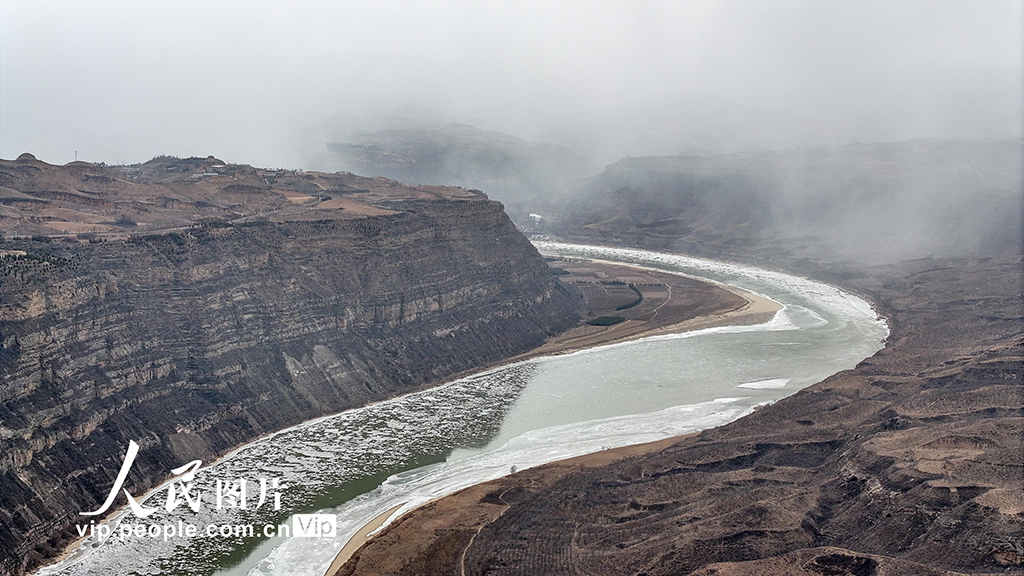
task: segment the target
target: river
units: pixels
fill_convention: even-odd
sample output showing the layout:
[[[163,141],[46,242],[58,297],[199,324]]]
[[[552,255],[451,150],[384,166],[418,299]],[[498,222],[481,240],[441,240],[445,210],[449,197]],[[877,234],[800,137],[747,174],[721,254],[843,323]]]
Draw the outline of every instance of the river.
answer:
[[[200,526],[228,524],[276,525],[287,521],[291,514],[319,511],[338,515],[337,534],[330,538],[173,537],[88,539],[82,549],[88,552],[42,570],[40,574],[97,575],[162,574],[231,576],[292,575],[322,576],[347,539],[370,519],[400,504],[400,513],[433,498],[528,467],[607,448],[657,440],[726,423],[859,362],[879,349],[888,333],[887,326],[864,300],[822,283],[767,270],[656,252],[536,241],[541,253],[596,258],[644,266],[732,284],[775,300],[784,306],[769,323],[751,326],[727,326],[603,346],[561,356],[537,358],[484,372],[445,385],[309,422],[246,445],[198,474],[195,486],[209,495],[218,479],[280,478],[282,509],[216,509],[157,511],[146,523],[172,524],[180,520]],[[163,502],[165,492],[157,491],[152,502]]]

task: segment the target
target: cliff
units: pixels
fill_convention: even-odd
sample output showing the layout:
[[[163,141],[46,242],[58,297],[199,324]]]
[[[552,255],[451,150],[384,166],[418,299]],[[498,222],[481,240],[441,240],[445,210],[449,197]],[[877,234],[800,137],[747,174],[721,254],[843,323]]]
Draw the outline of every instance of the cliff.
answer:
[[[30,159],[0,165],[8,197],[40,198],[19,214],[7,213],[10,226],[42,227],[131,211],[132,227],[77,236],[16,238],[3,242],[0,262],[0,574],[19,574],[55,553],[73,537],[71,526],[80,512],[98,508],[113,483],[130,439],[142,446],[126,487],[136,495],[162,481],[171,468],[196,458],[209,461],[241,443],[304,420],[399,394],[528,350],[578,321],[576,301],[558,289],[541,257],[495,203],[478,192],[447,188],[409,188],[390,181],[341,175],[291,173],[286,177],[247,167],[225,166],[213,158],[202,161],[230,172],[191,178],[192,166],[168,176],[182,161],[164,159],[148,176],[144,165],[135,173],[95,165],[55,167]],[[180,226],[164,231],[139,231],[158,224]]]

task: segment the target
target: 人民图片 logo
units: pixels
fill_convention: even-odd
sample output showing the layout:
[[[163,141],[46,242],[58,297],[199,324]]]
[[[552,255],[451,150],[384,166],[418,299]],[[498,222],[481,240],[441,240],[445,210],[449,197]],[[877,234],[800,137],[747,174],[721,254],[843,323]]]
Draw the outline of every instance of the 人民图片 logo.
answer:
[[[175,537],[276,537],[334,537],[337,533],[337,520],[335,514],[295,514],[290,524],[208,524],[204,527],[179,519],[153,523],[133,523],[120,519],[114,528],[106,523],[77,526],[78,535],[83,538],[88,534],[103,541],[113,534],[115,527],[122,541],[130,537],[168,540]],[[278,478],[261,478],[256,481],[245,479],[228,480],[216,479],[213,502],[217,509],[257,510],[266,507],[275,511],[281,511],[281,492],[284,488]],[[195,460],[170,471],[175,477],[166,483],[167,494],[162,507],[168,514],[184,504],[193,512],[198,513],[202,509],[204,493],[196,486],[196,474],[202,465],[202,460]],[[160,507],[146,507],[123,486],[139,451],[139,445],[134,441],[130,441],[122,466],[104,502],[96,510],[80,513],[84,516],[99,516],[109,510],[121,491],[126,496],[131,514],[140,519],[146,519],[159,511]]]
[[[170,471],[178,477],[169,482],[164,508],[168,513],[182,504],[187,504],[194,512],[198,512],[202,505],[202,494],[192,486],[195,474],[202,464],[202,460],[194,460]],[[80,513],[86,516],[100,515],[107,511],[113,503],[119,491],[123,491],[128,501],[131,511],[139,518],[148,518],[158,509],[142,507],[123,485],[138,453],[140,447],[133,439],[129,444],[125,458],[109,494],[101,506],[95,511]],[[216,485],[216,509],[231,508],[247,509],[252,502],[248,481],[244,479],[229,481],[218,479]],[[254,508],[260,508],[267,502],[268,488],[273,490],[273,510],[280,510],[280,482],[278,478],[271,479],[261,478],[259,482],[259,489]]]

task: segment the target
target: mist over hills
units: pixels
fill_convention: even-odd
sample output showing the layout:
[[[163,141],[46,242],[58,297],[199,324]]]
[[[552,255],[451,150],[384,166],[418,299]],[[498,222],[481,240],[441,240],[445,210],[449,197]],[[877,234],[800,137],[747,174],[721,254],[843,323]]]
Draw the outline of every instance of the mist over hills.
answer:
[[[583,177],[597,175],[604,167],[625,157],[688,154],[707,155],[790,147],[796,145],[827,145],[841,141],[825,124],[790,112],[739,104],[717,96],[681,93],[614,106],[537,110],[532,113],[511,111],[500,122],[468,117],[456,117],[408,103],[335,116],[325,121],[322,148],[314,147],[306,163],[320,171],[342,170],[372,176],[384,176],[410,185],[443,184],[480,189],[504,203],[514,221],[526,224],[529,212],[558,212]]]
[[[646,99],[645,103],[525,119],[511,114],[505,123],[509,132],[533,135],[527,141],[489,123],[488,131],[465,123],[486,121],[454,118],[410,105],[376,115],[335,119],[328,132],[337,135],[313,161],[319,168],[388,177],[409,184],[447,184],[479,189],[505,204],[512,219],[526,229],[604,242],[634,244],[728,257],[742,248],[793,255],[878,263],[910,258],[1020,253],[1022,213],[1021,139],[914,139],[875,143],[849,142],[840,128],[790,112],[737,104],[721,97],[678,94]]]
[[[483,130],[469,125],[457,123],[431,124],[380,130],[352,135],[348,142],[327,143],[328,154],[317,162],[331,169],[391,178],[412,185],[437,184],[442,183],[483,190],[493,197],[504,202],[509,213],[515,220],[522,220],[533,206],[549,206],[552,196],[576,180],[592,172],[585,158],[562,146],[529,142],[504,133]]]
[[[885,263],[908,258],[965,255],[989,256],[1020,253],[1022,217],[1021,140],[976,142],[911,140],[902,142],[717,155],[624,158],[580,185],[561,209],[560,221],[547,226],[549,231],[605,242],[632,243],[726,257],[742,249]]]
[[[894,142],[840,144],[822,125],[792,114],[735,105],[723,99],[697,98],[681,103],[672,116],[657,108],[590,119],[589,129],[582,115],[567,117],[561,128],[537,138],[576,147],[530,142],[495,130],[484,130],[419,110],[372,121],[383,129],[355,133],[329,145],[319,162],[335,169],[391,178],[409,184],[444,183],[479,189],[505,204],[511,218],[528,230],[602,242],[635,244],[729,258],[750,249],[793,256],[853,260],[876,263],[923,257],[1015,255],[1021,251],[1022,210],[1022,139],[978,141],[913,139]],[[633,150],[650,154],[620,157],[599,170],[599,159],[607,154]]]
[[[548,132],[548,138],[593,145],[586,156],[559,144],[533,142],[499,131],[478,128],[412,105],[385,116],[339,121],[332,129],[340,138],[326,144],[311,162],[321,169],[385,177],[412,185],[446,184],[481,190],[504,205],[511,218],[528,231],[563,235],[597,242],[634,244],[728,258],[754,248],[762,253],[880,263],[912,258],[972,255],[991,256],[1020,253],[1024,206],[1021,139],[980,141],[911,139],[900,142],[766,146],[794,141],[826,141],[813,121],[786,114],[718,102],[723,113],[712,122],[706,110],[693,116],[691,102],[661,125],[651,115],[632,129],[622,124],[596,122],[592,135],[567,116],[564,133]],[[262,168],[227,169],[223,162],[212,157],[203,160],[158,158],[143,164],[114,168],[102,177],[87,174],[74,181],[52,181],[32,173],[34,158],[6,163],[0,174],[0,221],[18,221],[18,233],[77,232],[111,232],[132,223],[143,225],[171,207],[211,217],[231,217],[238,209],[202,198],[210,184],[228,177],[233,185],[272,189]],[[622,130],[616,149],[693,150],[688,154],[626,156],[598,169],[602,138]],[[166,183],[174,193],[114,204],[101,198],[107,188],[133,190],[141,180]],[[275,210],[291,202],[273,193],[261,210]],[[271,170],[270,174],[306,183],[300,172]],[[70,173],[82,172],[89,165],[70,163]],[[752,140],[759,133],[775,139]],[[792,130],[773,129],[788,123]],[[684,128],[688,117],[695,128]],[[704,130],[696,118],[706,118]]]
[[[560,144],[584,154],[595,164],[602,166],[630,156],[689,155],[704,155],[816,145],[833,145],[845,142],[842,133],[826,123],[786,110],[740,104],[718,96],[686,93],[647,99],[639,102],[584,111],[572,111],[537,126],[537,140]]]

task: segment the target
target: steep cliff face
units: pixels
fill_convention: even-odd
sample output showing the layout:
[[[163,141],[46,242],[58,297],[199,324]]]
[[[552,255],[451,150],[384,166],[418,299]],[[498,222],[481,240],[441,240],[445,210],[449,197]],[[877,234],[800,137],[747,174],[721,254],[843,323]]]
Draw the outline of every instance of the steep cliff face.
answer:
[[[175,232],[102,239],[27,239],[5,242],[0,268],[0,574],[20,574],[72,538],[71,525],[81,511],[97,509],[113,483],[130,439],[142,446],[126,486],[136,494],[160,482],[172,467],[196,458],[207,461],[241,443],[300,421],[402,393],[466,370],[529,350],[578,321],[575,301],[557,288],[541,258],[505,215],[500,204],[461,190],[457,195],[409,194],[378,198],[369,216],[328,218],[313,210],[284,218],[187,228]]]

